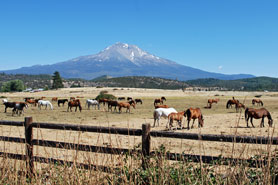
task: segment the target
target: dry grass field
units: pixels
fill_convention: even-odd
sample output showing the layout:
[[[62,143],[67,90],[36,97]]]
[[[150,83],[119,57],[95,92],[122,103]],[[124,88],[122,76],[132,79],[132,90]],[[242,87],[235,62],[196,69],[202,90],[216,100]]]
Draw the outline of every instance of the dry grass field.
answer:
[[[262,92],[191,92],[184,92],[180,90],[166,90],[122,88],[72,88],[58,90],[33,93],[22,92],[20,93],[2,93],[0,96],[6,96],[9,101],[23,101],[23,97],[33,97],[37,98],[45,96],[48,101],[53,97],[64,98],[75,97],[79,96],[83,107],[82,112],[67,112],[67,104],[63,107],[58,107],[57,102],[53,102],[54,110],[47,109],[29,106],[22,116],[12,115],[11,108],[4,114],[4,105],[0,106],[0,120],[24,121],[24,117],[31,116],[34,122],[61,123],[101,126],[132,128],[141,128],[143,123],[148,123],[153,124],[153,110],[154,112],[153,100],[162,96],[167,98],[166,104],[174,108],[178,111],[183,111],[190,107],[200,107],[204,116],[205,123],[203,128],[198,128],[197,119],[193,129],[174,130],[175,132],[198,133],[232,135],[263,136],[272,135],[276,137],[278,136],[276,125],[278,122],[278,93]],[[247,158],[258,154],[262,154],[270,148],[266,145],[238,144],[229,143],[208,142],[174,139],[152,138],[152,149],[157,148],[163,144],[167,150],[174,152],[182,152],[194,154],[234,157]],[[35,138],[40,138],[49,140],[53,140],[103,146],[109,146],[123,148],[133,148],[141,142],[141,137],[112,135],[106,134],[87,133],[64,131],[45,130],[35,129]],[[255,95],[262,95],[261,99],[264,103],[264,107],[269,110],[274,121],[274,127],[270,128],[265,119],[265,128],[259,128],[260,120],[254,120],[254,124],[256,128],[246,128],[243,111],[237,114],[234,108],[226,109],[226,102],[234,96],[242,102],[248,107],[258,107],[252,106],[251,101]],[[95,98],[103,89],[118,97],[122,96],[126,97],[141,98],[144,104],[137,104],[135,109],[131,108],[131,113],[125,113],[125,109],[120,115],[118,112],[107,112],[107,106],[101,105],[100,110],[89,109],[84,105],[87,98]],[[61,159],[74,160],[78,154],[78,161],[83,161],[92,160],[96,163],[103,165],[120,165],[117,156],[81,152],[77,153],[73,151],[55,149],[51,148],[35,147],[34,154],[38,156],[45,156]],[[23,128],[0,126],[0,134],[4,136],[23,137],[24,135]],[[24,146],[11,143],[5,143],[1,142],[0,151],[24,153]],[[212,109],[205,109],[208,98],[220,98],[219,104],[213,104]],[[164,130],[167,120],[162,118],[159,126],[151,129],[153,130]],[[270,150],[276,150],[276,146],[272,146]]]

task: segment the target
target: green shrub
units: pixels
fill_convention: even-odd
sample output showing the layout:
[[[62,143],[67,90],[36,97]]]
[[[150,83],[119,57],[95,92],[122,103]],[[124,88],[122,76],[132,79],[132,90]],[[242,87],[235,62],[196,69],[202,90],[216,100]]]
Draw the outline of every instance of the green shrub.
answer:
[[[116,97],[114,95],[110,94],[108,94],[108,91],[101,91],[97,97],[95,99],[97,100],[105,98],[106,99],[112,100],[116,100]]]
[[[1,86],[1,91],[4,92],[18,92],[18,91],[20,92],[24,90],[25,88],[23,81],[19,80],[13,80],[3,83],[2,88]]]

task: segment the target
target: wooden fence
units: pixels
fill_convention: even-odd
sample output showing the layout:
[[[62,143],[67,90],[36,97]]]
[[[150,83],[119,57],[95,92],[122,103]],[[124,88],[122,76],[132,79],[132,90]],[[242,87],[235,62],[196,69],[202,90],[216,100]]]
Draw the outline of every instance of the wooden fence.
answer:
[[[24,126],[25,130],[25,138],[0,136],[1,141],[20,143],[25,143],[26,147],[25,155],[19,154],[0,152],[0,156],[20,160],[26,160],[27,175],[28,177],[33,175],[34,167],[34,162],[67,164],[72,165],[73,161],[66,161],[57,159],[41,157],[33,155],[33,146],[39,146],[52,147],[66,149],[72,149],[80,151],[93,152],[111,154],[120,154],[127,153],[142,152],[142,164],[143,168],[147,168],[147,161],[151,156],[159,154],[151,150],[151,137],[175,138],[180,139],[201,140],[205,141],[228,142],[240,143],[261,144],[278,145],[278,137],[255,137],[245,136],[223,135],[202,134],[184,133],[179,133],[167,131],[151,131],[150,124],[143,124],[141,129],[116,128],[112,127],[88,126],[81,125],[63,124],[41,123],[32,122],[32,117],[26,117],[24,122],[6,121],[0,121],[0,125],[15,126]],[[47,129],[66,130],[75,131],[92,132],[123,135],[138,136],[142,137],[142,150],[135,150],[87,145],[53,141],[33,139],[33,128]],[[260,167],[260,165],[266,163],[265,159],[260,161],[249,159],[243,159],[209,156],[173,153],[166,152],[165,157],[169,160],[183,161],[188,160],[194,162],[201,162],[208,163],[221,161],[221,164],[226,164],[233,165],[241,163],[245,163],[251,167]],[[73,163],[78,167],[86,169],[99,170],[110,173],[117,171],[117,169],[104,166],[80,163]]]

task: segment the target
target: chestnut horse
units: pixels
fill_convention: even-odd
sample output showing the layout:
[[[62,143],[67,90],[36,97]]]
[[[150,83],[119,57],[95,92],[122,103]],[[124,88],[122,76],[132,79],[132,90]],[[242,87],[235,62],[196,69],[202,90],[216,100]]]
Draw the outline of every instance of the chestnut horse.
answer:
[[[76,113],[77,109],[78,106],[80,113],[82,109],[81,104],[79,99],[74,99],[76,100],[72,100],[68,102],[68,107],[67,111],[69,111],[69,108],[71,112],[72,111],[72,107],[75,107],[75,111]]]
[[[193,122],[191,127],[192,129],[196,118],[197,119],[198,119],[199,128],[204,126],[204,121],[203,116],[201,112],[200,108],[190,108],[186,110],[184,114],[187,116],[188,123],[187,128],[189,131],[189,124],[192,118],[193,120]]]
[[[169,108],[169,106],[167,105],[155,105],[155,109],[160,108]]]
[[[211,107],[213,103],[216,103],[217,104],[219,100],[218,98],[216,99],[208,99],[207,106],[207,107]]]
[[[181,111],[183,112],[174,113],[174,112],[169,114],[168,117],[168,121],[166,125],[166,128],[168,128],[168,123],[169,125],[169,129],[171,130],[172,125],[173,127],[173,122],[175,119],[178,123],[181,129],[182,129],[182,123],[183,117],[184,117],[186,116],[185,111]]]
[[[252,105],[255,105],[256,102],[258,106],[259,105],[263,106],[263,102],[259,99],[252,99]]]
[[[234,96],[233,99],[227,101],[226,107],[227,109],[232,107],[232,105],[237,105],[235,104],[239,103],[239,100],[234,99]]]
[[[239,102],[237,103],[236,104],[236,105],[235,109],[236,107],[236,111],[237,113],[239,109],[245,109],[245,105]]]
[[[130,104],[127,102],[128,103],[124,102],[118,102],[119,113],[121,113],[121,109],[124,108],[126,108],[126,112],[128,112],[128,110],[130,114],[130,105],[131,107],[132,105],[135,110],[135,104],[134,103]]]
[[[36,108],[36,104],[37,106],[38,101],[31,99],[26,99],[25,102],[35,106]]]
[[[155,106],[159,103],[161,104],[159,105],[163,104],[163,101],[165,100],[161,99],[155,99],[154,102],[154,106]]]
[[[250,117],[251,119],[250,121],[252,125],[254,128],[253,122],[253,118],[258,119],[262,118],[261,122],[260,127],[264,127],[264,118],[267,117],[268,119],[268,123],[270,127],[272,127],[273,121],[271,116],[269,112],[269,111],[264,108],[257,109],[251,108],[246,108],[245,113],[245,119],[247,124],[247,128],[248,126],[249,128],[248,123]]]
[[[52,101],[56,101],[57,103],[58,99],[57,97],[53,97],[52,100]]]

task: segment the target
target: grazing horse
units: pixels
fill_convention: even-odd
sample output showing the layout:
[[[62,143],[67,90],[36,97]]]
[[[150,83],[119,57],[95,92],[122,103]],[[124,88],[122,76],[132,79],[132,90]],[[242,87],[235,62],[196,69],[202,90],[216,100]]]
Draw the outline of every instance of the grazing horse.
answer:
[[[245,119],[247,124],[247,128],[248,126],[249,128],[248,123],[250,117],[251,119],[250,121],[252,125],[254,128],[253,122],[253,118],[258,119],[262,118],[261,122],[260,127],[264,127],[264,118],[267,117],[268,119],[268,123],[270,127],[272,127],[273,121],[271,116],[268,110],[264,108],[257,109],[251,108],[246,108],[245,113]]]
[[[259,105],[263,106],[263,102],[259,99],[252,99],[252,105],[255,105],[256,102],[258,106]]]
[[[112,107],[114,107],[114,110],[115,112],[118,105],[118,102],[116,101],[110,100],[107,102],[108,108],[108,113],[110,109],[112,113]]]
[[[118,97],[118,100],[125,100],[125,97]]]
[[[166,128],[168,128],[168,123],[169,125],[169,129],[171,130],[172,125],[173,127],[173,122],[175,119],[178,123],[181,129],[182,129],[182,123],[183,117],[184,117],[186,116],[185,111],[181,111],[183,112],[174,113],[170,113],[168,116],[168,121],[166,125]]]
[[[155,109],[160,108],[169,108],[169,106],[167,105],[155,105]]]
[[[208,98],[207,107],[211,107],[213,103],[216,103],[217,104],[219,100],[218,98],[214,99],[209,99]]]
[[[52,99],[52,103],[54,101],[56,101],[57,103],[58,99],[57,97],[53,97]]]
[[[177,111],[173,108],[157,108],[159,109],[155,109],[153,113],[154,121],[153,127],[155,127],[155,124],[157,121],[158,125],[159,127],[159,121],[161,117],[168,118],[168,115],[172,113],[177,113]]]
[[[233,99],[227,101],[226,107],[227,109],[232,107],[232,105],[236,105],[238,102],[239,104],[239,100],[237,100],[233,98]]]
[[[75,100],[75,97],[70,97],[70,101],[73,100]]]
[[[98,100],[99,104],[103,103],[104,106],[105,104],[106,103],[111,100],[104,98],[102,98]]]
[[[58,101],[58,105],[60,108],[60,104],[63,104],[63,108],[66,101],[67,103],[68,101],[68,99],[59,99]]]
[[[235,107],[236,108],[236,112],[238,112],[238,110],[243,108],[244,109],[245,109],[245,105],[239,102],[238,102]]]
[[[142,100],[140,99],[135,99],[135,103],[138,104],[136,103],[141,103],[142,105]]]
[[[25,97],[24,99],[25,103],[28,99],[34,99],[34,97]]]
[[[154,102],[154,106],[155,106],[159,103],[161,104],[159,105],[163,104],[163,101],[165,100],[161,99],[155,99]]]
[[[41,106],[45,106],[45,108],[46,110],[49,105],[52,111],[53,109],[53,107],[51,103],[49,102],[51,101],[45,100],[39,100],[38,103],[38,108],[42,109],[41,108]]]
[[[74,99],[76,100],[72,100],[68,102],[68,107],[67,111],[69,111],[69,108],[71,112],[72,111],[72,107],[75,107],[75,111],[76,113],[77,109],[78,106],[80,113],[82,109],[81,104],[79,99]]]
[[[93,99],[87,99],[86,101],[86,105],[84,106],[88,105],[88,108],[89,110],[91,105],[95,107],[95,110],[97,105],[98,107],[98,111],[100,108],[100,106],[98,101]]]
[[[121,113],[121,109],[124,108],[126,108],[126,112],[128,112],[128,110],[130,114],[130,105],[131,107],[132,105],[135,110],[135,104],[134,103],[130,104],[127,102],[128,103],[124,102],[118,102],[119,113]]]
[[[166,99],[163,95],[160,99],[164,101],[166,101]]]
[[[30,99],[26,99],[25,102],[31,104],[33,106],[34,104],[35,108],[38,102],[36,100]]]
[[[127,97],[128,102],[129,101],[133,99],[132,97]]]
[[[203,127],[204,123],[203,115],[202,114],[200,108],[190,108],[186,110],[185,113],[187,117],[188,123],[187,128],[189,131],[189,124],[192,118],[193,120],[193,122],[191,128],[193,128],[195,120],[195,119],[199,119],[198,120],[199,125],[198,123],[199,128],[202,127]]]
[[[12,111],[12,116],[13,116],[15,112],[17,115],[21,115],[23,111],[24,108],[28,109],[26,108],[28,108],[28,104],[24,102],[15,102],[15,105]]]

